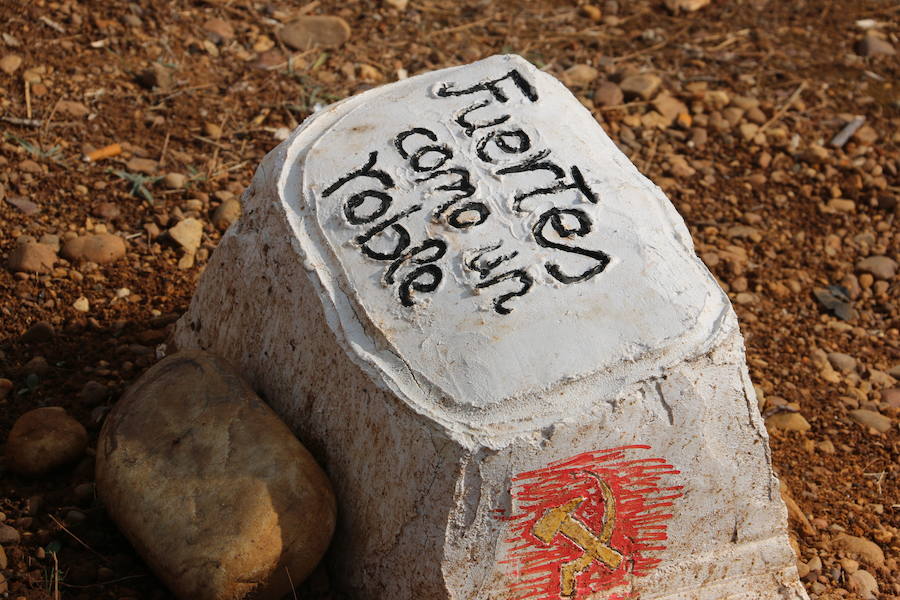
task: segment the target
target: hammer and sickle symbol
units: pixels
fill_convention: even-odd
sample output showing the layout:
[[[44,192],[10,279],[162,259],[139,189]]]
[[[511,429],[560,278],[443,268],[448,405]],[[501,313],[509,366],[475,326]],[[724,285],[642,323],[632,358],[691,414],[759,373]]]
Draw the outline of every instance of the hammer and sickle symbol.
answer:
[[[600,533],[595,533],[576,517],[571,514],[585,501],[585,497],[577,497],[557,507],[550,509],[533,525],[532,533],[545,544],[550,544],[557,534],[561,534],[581,549],[584,553],[581,557],[562,564],[560,570],[562,596],[574,596],[576,591],[576,576],[590,566],[594,561],[598,561],[612,569],[617,568],[623,559],[622,554],[608,545],[615,526],[616,512],[615,500],[609,486],[596,474],[586,471],[584,472],[598,480],[604,502],[603,525]]]

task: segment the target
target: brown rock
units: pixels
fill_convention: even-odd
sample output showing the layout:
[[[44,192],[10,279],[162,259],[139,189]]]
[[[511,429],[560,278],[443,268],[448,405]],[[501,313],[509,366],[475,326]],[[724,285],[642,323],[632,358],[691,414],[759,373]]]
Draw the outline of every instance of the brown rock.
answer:
[[[599,71],[595,68],[586,64],[577,64],[566,70],[563,74],[564,81],[569,85],[575,87],[584,87],[596,79],[599,75]]]
[[[24,475],[37,476],[74,461],[81,457],[87,445],[88,439],[87,434],[83,426],[70,416],[60,407],[47,407],[35,409],[24,414],[16,421],[11,430],[6,445],[6,461],[11,470]]]
[[[163,65],[153,62],[149,68],[144,70],[136,77],[136,81],[142,86],[147,89],[157,88],[163,91],[170,89],[173,84],[172,76],[169,70]]]
[[[212,220],[213,225],[218,229],[224,231],[233,223],[238,220],[241,214],[241,203],[236,199],[232,198],[224,201],[217,207],[213,215]]]
[[[624,94],[618,85],[609,81],[602,81],[598,86],[593,96],[593,100],[595,104],[602,107],[609,106],[617,106],[623,104],[624,100]]]
[[[62,253],[65,258],[74,261],[80,261],[84,260],[100,264],[110,263],[124,257],[126,250],[125,241],[117,235],[106,233],[100,233],[78,237],[68,241],[63,245]]]
[[[862,425],[876,430],[881,433],[885,433],[891,429],[891,420],[890,418],[875,411],[864,409],[850,410],[850,415],[853,420]]]
[[[39,321],[35,323],[22,335],[21,340],[28,343],[35,343],[46,342],[53,338],[55,332],[51,324],[45,321]]]
[[[63,114],[77,118],[87,117],[90,113],[90,109],[82,103],[76,101],[60,100],[57,105],[57,110]]]
[[[888,41],[875,34],[870,33],[857,43],[856,50],[859,55],[867,57],[879,55],[893,56],[896,55],[896,51],[892,44]]]
[[[862,570],[857,570],[850,573],[848,580],[850,590],[857,593],[865,600],[874,600],[879,592],[879,590],[876,579],[868,571]]]
[[[204,31],[212,41],[219,43],[232,40],[235,36],[234,30],[231,24],[224,20],[219,18],[214,18],[207,21],[203,26]]]
[[[840,534],[833,539],[833,545],[837,548],[844,551],[850,556],[858,558],[868,565],[877,567],[883,565],[885,559],[883,550],[876,544],[863,537],[852,536],[847,534]]]
[[[659,88],[662,82],[660,78],[653,74],[640,74],[627,77],[621,82],[620,86],[625,96],[631,98],[638,97],[644,100],[650,100]]]
[[[315,46],[326,47],[334,47],[339,46],[347,41],[351,34],[350,26],[344,19],[334,16],[305,16],[287,24],[277,32],[277,37],[286,45],[297,50],[305,50]]]
[[[158,576],[178,597],[202,600],[240,599],[252,591],[261,598],[277,598],[289,591],[288,576],[297,585],[311,572],[327,547],[335,524],[335,501],[327,477],[287,427],[237,375],[225,361],[207,353],[194,351],[171,355],[157,364],[138,380],[109,414],[98,441],[96,477],[97,491],[109,514]]]
[[[857,366],[855,358],[847,354],[839,352],[832,352],[827,355],[827,359],[833,368],[843,373],[850,373],[855,371]]]
[[[766,426],[770,429],[777,429],[791,431],[806,432],[812,427],[800,412],[777,412],[766,419]]]
[[[694,12],[710,4],[711,0],[665,0],[666,7],[673,12],[677,12],[681,11],[688,12]]]
[[[131,172],[136,172],[151,175],[155,173],[158,167],[157,161],[151,159],[135,157],[129,160],[126,164],[126,168]]]
[[[170,237],[182,247],[188,254],[192,254],[198,249],[202,239],[203,228],[203,224],[195,218],[187,218],[178,223],[168,231]]]
[[[8,261],[8,265],[9,269],[15,272],[25,272],[46,273],[51,271],[57,260],[57,256],[52,247],[45,244],[30,242],[17,245],[10,254]]]
[[[858,262],[856,266],[857,270],[864,273],[869,273],[878,279],[889,280],[895,276],[897,269],[897,262],[886,256],[870,256]]]
[[[0,59],[0,70],[4,71],[8,75],[12,75],[21,65],[23,60],[21,56],[14,54],[7,54]]]
[[[684,103],[667,93],[662,93],[651,103],[654,107],[666,120],[668,125],[674,122],[679,115],[688,113],[688,108]]]

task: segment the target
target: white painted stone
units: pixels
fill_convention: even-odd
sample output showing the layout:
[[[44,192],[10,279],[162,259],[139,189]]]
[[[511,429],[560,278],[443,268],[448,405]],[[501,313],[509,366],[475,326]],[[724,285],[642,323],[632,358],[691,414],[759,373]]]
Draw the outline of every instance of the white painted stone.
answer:
[[[786,536],[786,515],[771,468],[768,440],[745,367],[742,340],[728,299],[695,255],[688,230],[662,192],[638,172],[564,86],[516,56],[497,56],[471,65],[438,71],[372,90],[318,111],[264,160],[242,201],[246,211],[217,248],[175,337],[178,346],[212,349],[233,361],[325,466],[335,486],[340,514],[330,561],[334,584],[357,598],[485,600],[622,597],[757,600],[805,598]],[[472,189],[450,189],[459,178],[464,169]]]

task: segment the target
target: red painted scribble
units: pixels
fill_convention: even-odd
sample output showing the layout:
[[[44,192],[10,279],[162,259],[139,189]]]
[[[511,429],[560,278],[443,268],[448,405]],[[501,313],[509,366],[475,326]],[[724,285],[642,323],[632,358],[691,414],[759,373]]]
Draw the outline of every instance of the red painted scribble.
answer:
[[[671,506],[681,495],[682,486],[662,486],[662,479],[681,473],[661,458],[644,458],[636,457],[651,446],[633,445],[584,453],[517,476],[512,481],[512,495],[515,514],[501,518],[510,522],[510,536],[506,541],[511,545],[504,563],[509,564],[509,574],[515,582],[511,589],[516,600],[576,600],[587,595],[624,586],[631,579],[645,575],[660,562],[652,554],[665,548],[667,520],[672,517]],[[594,561],[576,575],[574,593],[565,596],[561,587],[561,566],[584,557],[585,550],[563,534],[556,535],[549,544],[535,536],[535,524],[550,511],[580,497],[585,500],[570,514],[590,532],[601,532],[604,525],[605,504],[601,480],[611,490],[615,505],[614,525],[607,546],[622,555],[621,563],[614,569],[599,561]],[[623,600],[633,597],[629,586],[624,593],[612,593],[606,600]]]

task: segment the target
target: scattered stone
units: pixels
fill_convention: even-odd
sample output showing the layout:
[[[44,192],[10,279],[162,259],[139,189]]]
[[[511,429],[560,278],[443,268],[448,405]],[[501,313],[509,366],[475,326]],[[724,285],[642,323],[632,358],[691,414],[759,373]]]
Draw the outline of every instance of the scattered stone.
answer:
[[[156,88],[162,91],[169,90],[173,84],[172,76],[169,69],[158,63],[154,62],[149,68],[144,70],[136,77],[136,81],[143,87],[147,89],[152,89]]]
[[[807,432],[811,427],[810,423],[798,412],[781,411],[769,416],[766,420],[766,425],[770,430],[771,428],[788,431]]]
[[[827,288],[818,288],[814,289],[813,294],[817,301],[826,309],[842,320],[849,321],[856,319],[859,313],[853,308],[851,300],[839,286],[830,286]]]
[[[627,77],[621,82],[620,87],[625,96],[629,98],[638,97],[644,100],[648,100],[653,97],[659,88],[662,82],[661,78],[653,74],[640,74]]]
[[[875,600],[879,591],[876,579],[868,571],[862,570],[857,570],[849,574],[849,589],[854,592],[858,593],[864,600]]]
[[[830,142],[830,145],[836,148],[842,148],[847,142],[865,122],[865,116],[857,116],[849,122],[834,136]]]
[[[49,273],[52,270],[57,260],[57,256],[52,247],[45,244],[33,242],[26,243],[17,245],[12,251],[8,259],[8,265],[9,269],[15,272]]]
[[[569,85],[573,87],[582,87],[586,86],[597,78],[600,73],[596,68],[586,64],[577,64],[566,70],[563,74],[563,80]]]
[[[0,401],[3,401],[12,390],[14,386],[12,381],[6,378],[0,378]]]
[[[844,373],[850,373],[856,371],[856,359],[847,354],[838,352],[833,352],[828,354],[827,359],[834,369]]]
[[[21,56],[14,54],[6,54],[0,61],[0,68],[8,75],[12,75],[21,65],[23,61]]]
[[[168,356],[145,373],[116,405],[104,424],[97,446],[96,491],[113,520],[168,587],[180,598],[239,599],[252,592],[263,598],[278,598],[290,591],[289,578],[296,586],[311,572],[329,544],[335,522],[336,505],[329,481],[310,454],[277,416],[222,359],[197,350]]]
[[[93,407],[101,404],[106,401],[109,394],[109,387],[95,381],[87,381],[78,394],[78,399],[85,405]]]
[[[117,218],[120,216],[121,212],[118,205],[113,202],[101,202],[92,210],[92,214],[97,217],[107,220],[112,220]]]
[[[857,43],[856,50],[858,54],[865,57],[869,57],[879,55],[892,56],[896,55],[896,50],[892,44],[875,33],[868,33]]]
[[[408,5],[408,0],[384,0],[385,4],[394,8],[400,11],[405,11]]]
[[[222,137],[223,133],[222,127],[215,123],[210,122],[206,122],[204,125],[204,132],[206,136],[214,140],[218,140]]]
[[[230,23],[220,18],[212,18],[203,25],[203,30],[212,41],[216,43],[220,43],[232,40],[235,36],[234,29]]]
[[[892,388],[881,391],[881,400],[888,405],[889,408],[900,409],[900,388]],[[2,391],[0,391],[0,396],[2,396]]]
[[[657,111],[666,119],[667,126],[672,124],[680,114],[688,114],[688,107],[682,102],[676,98],[666,93],[662,93],[651,103]]]
[[[7,440],[5,453],[7,464],[11,470],[23,475],[38,476],[76,460],[82,456],[88,441],[87,433],[83,426],[70,416],[60,407],[48,407],[31,410],[19,417],[13,426]]]
[[[61,113],[76,118],[82,118],[87,116],[90,114],[90,110],[87,106],[80,102],[74,101],[62,100],[57,103],[57,110]]]
[[[668,9],[673,12],[694,12],[710,4],[711,0],[665,0],[665,4]]]
[[[12,205],[27,216],[33,216],[41,212],[40,206],[25,197],[19,196],[14,196],[6,198],[6,202]]]
[[[106,264],[114,262],[125,256],[126,248],[124,240],[115,234],[105,233],[91,234],[74,238],[64,243],[62,250],[62,255],[72,261],[88,261],[100,264]]]
[[[863,125],[852,136],[854,140],[864,145],[872,145],[877,141],[879,136],[876,130],[872,127],[868,125]]]
[[[27,343],[39,343],[48,341],[53,338],[55,332],[53,326],[49,323],[45,321],[39,321],[35,323],[22,335],[21,340]]]
[[[602,107],[611,106],[618,106],[624,103],[624,94],[620,87],[613,82],[604,80],[598,86],[593,96],[593,100],[595,104]]]
[[[172,172],[167,174],[163,179],[164,186],[170,189],[175,190],[184,188],[187,182],[187,177],[180,173],[176,173]]]
[[[232,198],[224,201],[217,207],[213,215],[212,220],[213,225],[218,229],[222,231],[226,230],[230,225],[237,221],[241,214],[241,205],[239,200]]]
[[[13,544],[19,544],[20,536],[16,529],[6,524],[0,524],[0,544],[8,545]]]
[[[872,428],[881,433],[885,433],[891,429],[891,419],[888,417],[876,411],[865,409],[858,409],[849,412],[852,419],[863,426]]]
[[[885,280],[891,280],[895,276],[897,269],[897,262],[886,256],[870,256],[858,262],[856,266],[857,271],[865,273],[869,273],[878,279]]]
[[[203,226],[201,222],[194,218],[188,218],[181,221],[168,231],[170,237],[176,242],[189,254],[194,254],[199,247],[202,239],[203,230]]]
[[[306,50],[315,46],[326,47],[336,47],[344,43],[350,38],[351,32],[349,24],[342,18],[335,16],[305,16],[287,24],[278,31],[277,36],[284,44],[296,50]]]
[[[73,302],[72,306],[76,311],[85,313],[90,310],[90,304],[88,299],[85,296],[81,296]]]
[[[157,161],[146,158],[135,157],[126,162],[126,168],[131,172],[141,173],[151,175],[155,173],[158,167]]]
[[[851,556],[859,559],[866,564],[873,567],[879,567],[883,565],[885,560],[884,553],[878,545],[865,538],[841,533],[833,539],[833,545],[842,550]]]
[[[50,372],[51,369],[49,364],[43,356],[35,356],[24,365],[22,369],[25,374],[34,374],[43,376]]]

